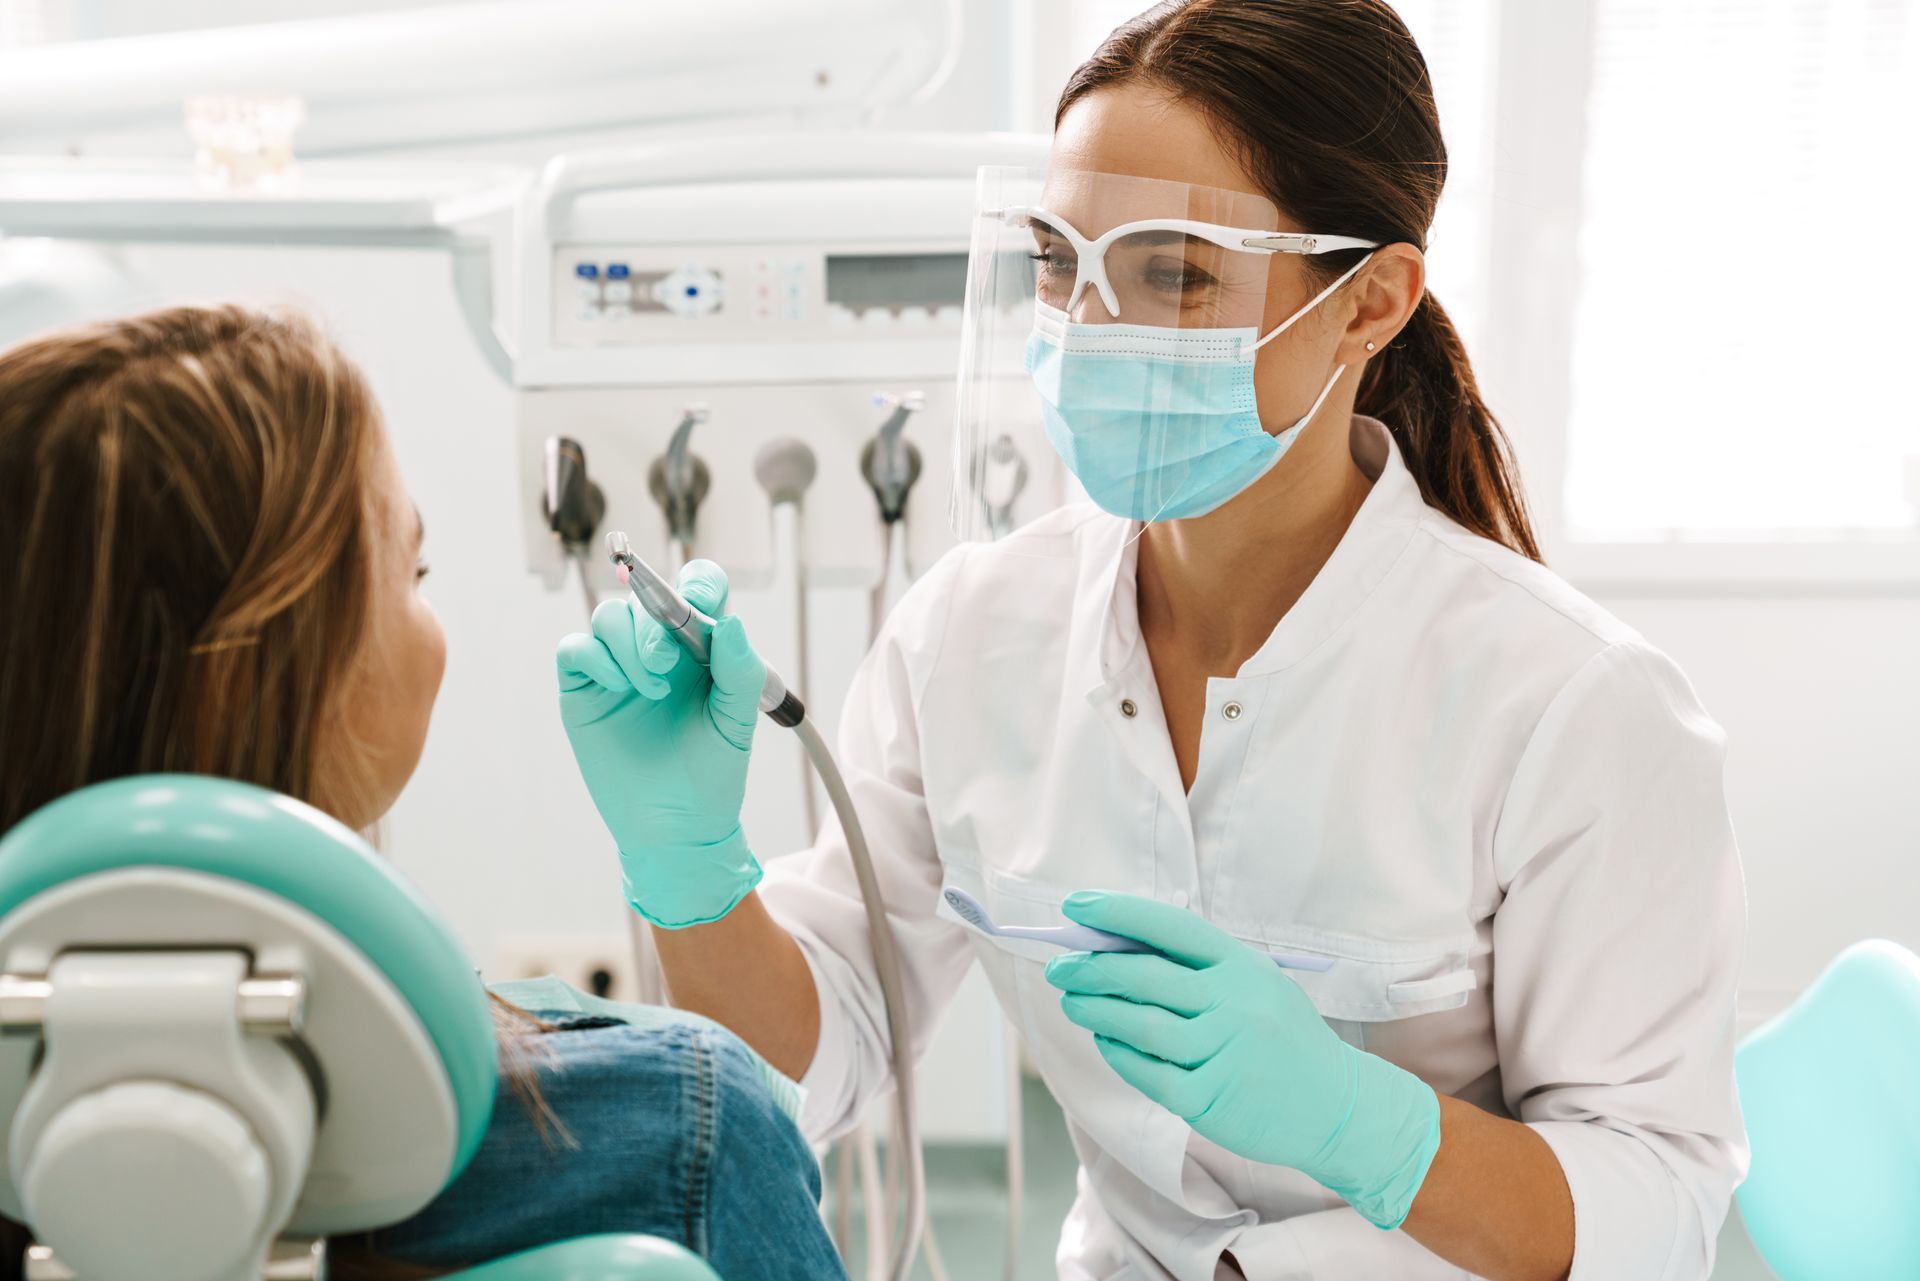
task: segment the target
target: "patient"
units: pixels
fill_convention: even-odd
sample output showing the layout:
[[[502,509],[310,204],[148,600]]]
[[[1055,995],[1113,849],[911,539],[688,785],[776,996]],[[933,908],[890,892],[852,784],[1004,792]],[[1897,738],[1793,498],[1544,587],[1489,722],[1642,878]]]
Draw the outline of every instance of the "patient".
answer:
[[[233,307],[182,308],[56,333],[0,353],[0,835],[38,807],[90,783],[141,772],[198,772],[256,783],[309,802],[358,829],[387,812],[416,766],[443,671],[446,638],[418,587],[427,574],[420,521],[402,482],[378,409],[358,371],[306,321]],[[549,982],[509,986],[519,1005],[494,997],[504,1089],[481,1150],[463,1175],[409,1223],[333,1245],[334,1277],[425,1277],[554,1240],[598,1232],[642,1232],[672,1239],[703,1255],[724,1279],[844,1277],[818,1215],[819,1169],[791,1120],[795,1090],[726,1030],[692,1015],[605,1004]],[[18,1228],[0,1260],[0,1276],[19,1276]]]

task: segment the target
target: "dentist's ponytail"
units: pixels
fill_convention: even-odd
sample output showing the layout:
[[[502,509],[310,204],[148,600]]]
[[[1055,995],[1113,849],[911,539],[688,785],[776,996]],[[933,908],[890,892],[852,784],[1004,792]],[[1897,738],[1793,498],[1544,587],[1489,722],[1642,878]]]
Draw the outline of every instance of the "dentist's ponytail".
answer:
[[[1428,291],[1402,332],[1367,364],[1356,400],[1355,410],[1389,425],[1408,467],[1418,481],[1424,498],[1463,526],[1538,561],[1539,557],[1517,469],[1506,436],[1482,399],[1462,341],[1439,300]]]
[[[1447,159],[1426,65],[1408,29],[1384,0],[1171,0],[1121,26],[1070,79],[1060,98],[1056,119],[1084,96],[1112,84],[1146,82],[1203,111],[1279,208],[1310,230],[1423,248],[1445,179]],[[1539,555],[1510,443],[1482,398],[1461,339],[1440,303],[1428,292],[1403,330],[1365,365],[1355,408],[1386,423],[1426,502],[1469,529],[1536,560]],[[1362,250],[1302,258],[1307,270],[1330,282],[1357,262]]]

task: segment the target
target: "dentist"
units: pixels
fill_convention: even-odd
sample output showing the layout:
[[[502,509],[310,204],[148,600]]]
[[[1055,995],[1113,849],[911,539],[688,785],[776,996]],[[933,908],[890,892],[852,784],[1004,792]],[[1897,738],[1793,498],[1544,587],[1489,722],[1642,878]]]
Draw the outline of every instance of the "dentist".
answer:
[[[1381,0],[1191,0],[1156,8],[1116,32],[1065,88],[1046,182],[1024,195],[1010,183],[983,208],[962,431],[991,436],[1011,384],[1095,502],[1061,509],[993,545],[962,545],[915,584],[859,670],[843,716],[839,756],[864,819],[903,959],[918,1051],[970,965],[982,965],[1067,1117],[1082,1168],[1057,1260],[1062,1278],[1561,1278],[1644,1281],[1704,1278],[1746,1151],[1732,1072],[1734,990],[1744,926],[1741,874],[1722,787],[1723,737],[1674,663],[1540,565],[1514,465],[1447,315],[1425,286],[1423,248],[1447,165],[1425,64],[1404,25]],[[888,1037],[855,880],[837,827],[763,876],[739,826],[761,669],[737,621],[722,620],[710,675],[622,600],[560,646],[561,711],[588,786],[619,846],[629,902],[652,923],[675,1003],[722,1021],[808,1088],[806,1127],[819,1136],[847,1128],[887,1082]],[[1093,956],[971,934],[940,905],[943,883],[966,889],[1005,925],[1074,921],[1147,942],[1154,953]],[[696,561],[682,590],[718,615],[726,581]],[[1324,973],[1278,970],[1274,949],[1330,958]]]

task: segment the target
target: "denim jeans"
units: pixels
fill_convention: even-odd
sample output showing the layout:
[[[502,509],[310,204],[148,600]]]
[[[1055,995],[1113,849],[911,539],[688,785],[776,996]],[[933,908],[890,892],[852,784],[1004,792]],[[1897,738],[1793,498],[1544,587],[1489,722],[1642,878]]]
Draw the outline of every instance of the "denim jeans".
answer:
[[[737,1037],[709,1020],[639,1007],[620,1007],[568,992],[564,1000],[545,1002],[535,985],[508,985],[507,996],[558,1028],[538,1040],[551,1061],[539,1068],[539,1088],[566,1133],[543,1138],[520,1098],[503,1084],[483,1145],[461,1176],[415,1218],[373,1234],[370,1246],[382,1257],[439,1268],[466,1266],[552,1241],[601,1232],[646,1233],[671,1240],[702,1256],[725,1281],[845,1281],[845,1271],[819,1217],[820,1175],[814,1156],[791,1119],[792,1095],[782,1096],[764,1063]]]

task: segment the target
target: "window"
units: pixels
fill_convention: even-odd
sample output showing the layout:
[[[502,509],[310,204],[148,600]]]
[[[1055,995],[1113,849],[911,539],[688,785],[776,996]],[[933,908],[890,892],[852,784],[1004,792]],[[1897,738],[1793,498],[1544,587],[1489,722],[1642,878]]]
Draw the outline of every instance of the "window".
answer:
[[[1907,230],[1920,204],[1913,145],[1920,122],[1920,7],[1908,0],[1594,0],[1565,449],[1565,532],[1582,541],[1685,540],[1765,541],[1895,535],[1920,521],[1920,405],[1911,375],[1920,346],[1920,264]]]
[[[1479,352],[1485,340],[1488,293],[1486,272],[1494,100],[1495,0],[1402,0],[1394,6],[1416,39],[1427,62],[1449,156],[1448,177],[1428,240],[1429,289],[1447,310],[1471,353]]]

